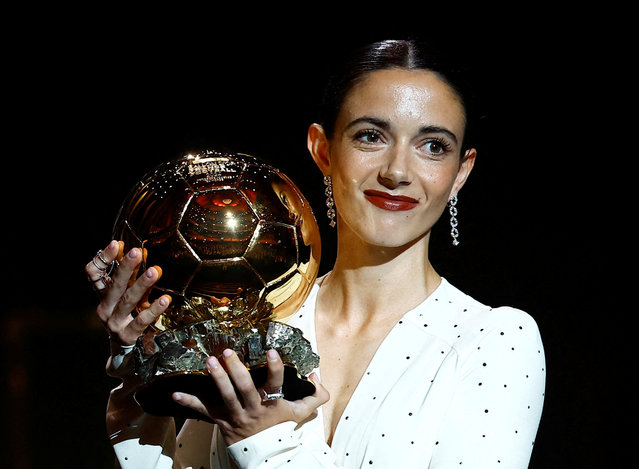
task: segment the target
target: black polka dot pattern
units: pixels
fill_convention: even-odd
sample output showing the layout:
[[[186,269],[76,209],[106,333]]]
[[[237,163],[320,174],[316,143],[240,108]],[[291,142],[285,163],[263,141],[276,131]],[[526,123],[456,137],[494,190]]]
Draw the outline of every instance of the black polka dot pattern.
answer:
[[[545,377],[543,349],[536,324],[528,314],[512,308],[488,308],[465,295],[444,280],[432,296],[400,320],[381,346],[361,380],[338,425],[331,447],[325,446],[321,437],[314,441],[323,448],[321,456],[332,456],[337,467],[353,468],[368,467],[527,467],[542,408]],[[295,450],[292,460],[301,464],[319,461],[325,463],[306,443],[304,451]],[[323,436],[322,422],[319,418],[304,425],[308,431]],[[293,322],[304,331],[313,328],[308,309],[305,313],[306,322]]]
[[[192,467],[201,467],[196,454],[211,458],[211,467],[228,467],[229,455],[241,467],[337,467],[350,468],[373,467],[441,467],[526,468],[532,451],[543,404],[546,368],[542,344],[536,324],[528,314],[512,308],[489,308],[477,302],[443,280],[433,294],[414,310],[406,313],[384,340],[360,381],[338,424],[330,447],[325,442],[322,409],[317,417],[298,427],[294,422],[284,422],[226,448],[218,432],[209,451],[198,450],[208,444],[196,433],[180,440],[180,457]],[[303,330],[306,337],[316,349],[314,330],[314,305],[318,289],[316,285],[300,311],[287,320],[290,324]],[[132,468],[149,447],[136,442],[116,450],[120,464],[125,469]]]

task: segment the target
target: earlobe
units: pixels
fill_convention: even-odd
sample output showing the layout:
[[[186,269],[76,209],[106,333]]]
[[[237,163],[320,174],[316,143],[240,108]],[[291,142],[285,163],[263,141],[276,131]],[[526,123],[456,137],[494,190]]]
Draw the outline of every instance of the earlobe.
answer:
[[[330,174],[330,150],[329,152],[330,145],[323,127],[319,124],[314,123],[309,127],[307,135],[307,147],[320,171],[325,175]]]

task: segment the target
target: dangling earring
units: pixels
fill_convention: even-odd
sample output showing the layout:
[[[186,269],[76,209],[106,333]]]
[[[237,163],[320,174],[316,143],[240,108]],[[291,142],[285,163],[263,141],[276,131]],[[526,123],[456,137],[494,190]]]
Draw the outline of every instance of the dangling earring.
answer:
[[[452,243],[455,246],[459,245],[458,236],[459,236],[459,232],[457,228],[458,224],[458,221],[456,217],[458,212],[456,206],[458,199],[456,195],[451,195],[449,199],[449,208],[450,220]]]
[[[326,202],[327,208],[328,206],[327,216],[329,220],[329,225],[334,228],[336,224],[335,219],[336,211],[335,213],[334,204],[332,186],[332,179],[330,175],[326,175],[328,176],[324,176],[324,184],[326,185],[325,194],[327,197]]]

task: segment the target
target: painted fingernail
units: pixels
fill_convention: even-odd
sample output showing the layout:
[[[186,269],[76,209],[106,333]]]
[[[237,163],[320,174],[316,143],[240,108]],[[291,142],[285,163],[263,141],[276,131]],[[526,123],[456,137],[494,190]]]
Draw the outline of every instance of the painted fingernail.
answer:
[[[277,361],[279,357],[278,352],[273,349],[271,349],[267,351],[266,354],[268,361]]]

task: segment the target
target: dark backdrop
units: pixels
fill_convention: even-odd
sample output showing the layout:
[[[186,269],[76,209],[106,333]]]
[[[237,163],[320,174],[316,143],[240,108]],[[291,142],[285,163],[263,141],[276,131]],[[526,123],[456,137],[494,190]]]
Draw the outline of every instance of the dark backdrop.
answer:
[[[329,269],[334,255],[334,235],[326,224],[322,181],[305,148],[306,128],[313,121],[328,59],[357,43],[388,37],[420,36],[471,60],[484,95],[484,136],[473,175],[459,196],[460,247],[451,248],[445,223],[434,228],[431,253],[437,270],[463,290],[489,305],[512,305],[528,311],[539,324],[548,357],[546,403],[530,467],[614,467],[622,461],[627,434],[619,419],[630,412],[624,391],[634,374],[620,364],[631,350],[620,279],[628,274],[620,268],[632,229],[626,213],[616,209],[624,199],[618,187],[631,185],[628,166],[619,160],[625,134],[615,125],[619,67],[611,60],[623,42],[599,36],[582,24],[542,19],[524,28],[520,16],[467,28],[423,15],[418,27],[364,28],[363,23],[384,14],[370,11],[362,18],[331,24],[302,17],[258,26],[220,17],[194,24],[187,20],[159,22],[142,16],[136,21],[92,16],[52,23],[24,16],[3,60],[6,141],[2,174],[2,246],[0,260],[2,279],[0,425],[3,443],[0,458],[9,467],[113,467],[113,458],[103,424],[108,390],[118,384],[102,372],[107,353],[106,335],[94,316],[95,298],[84,277],[83,266],[110,238],[111,226],[123,197],[142,174],[160,162],[197,148],[229,148],[270,159],[300,186],[313,206],[323,233],[322,273]]]

